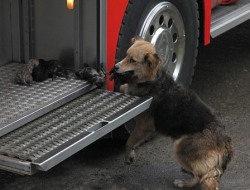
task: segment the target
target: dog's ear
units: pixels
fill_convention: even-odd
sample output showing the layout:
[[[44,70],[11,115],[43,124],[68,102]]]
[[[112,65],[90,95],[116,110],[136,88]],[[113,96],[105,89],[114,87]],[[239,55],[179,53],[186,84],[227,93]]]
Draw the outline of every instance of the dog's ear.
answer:
[[[134,36],[131,40],[132,45],[133,44],[138,40],[143,40],[141,37],[137,36],[135,38]]]
[[[157,53],[153,54],[150,53],[146,54],[144,60],[145,58],[145,60],[148,64],[151,69],[152,67],[152,69],[159,66],[161,62],[160,58]]]

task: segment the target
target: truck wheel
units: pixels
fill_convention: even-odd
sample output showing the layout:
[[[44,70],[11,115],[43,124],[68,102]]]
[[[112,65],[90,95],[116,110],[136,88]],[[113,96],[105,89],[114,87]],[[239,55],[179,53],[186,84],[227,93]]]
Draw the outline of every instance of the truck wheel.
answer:
[[[116,60],[117,62],[123,59],[126,55],[126,51],[131,45],[130,41],[132,37],[139,36],[153,44],[156,48],[158,53],[163,60],[164,66],[177,82],[187,87],[191,84],[191,80],[196,62],[199,32],[199,21],[198,6],[196,0],[142,0],[144,1],[136,0],[130,0],[127,7],[123,20],[117,45]]]

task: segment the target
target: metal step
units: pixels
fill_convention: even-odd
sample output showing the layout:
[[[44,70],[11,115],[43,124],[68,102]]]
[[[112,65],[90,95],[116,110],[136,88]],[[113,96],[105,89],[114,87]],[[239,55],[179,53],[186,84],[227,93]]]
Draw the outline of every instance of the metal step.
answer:
[[[91,85],[86,81],[80,80],[75,77],[74,73],[71,73],[69,81],[62,77],[57,77],[55,80],[49,79],[43,82],[36,83],[31,86],[25,86],[14,83],[14,79],[16,71],[20,69],[21,65],[20,63],[11,63],[0,67],[0,132],[0,136],[4,135],[13,130],[18,128],[23,125],[60,106],[78,97],[92,89],[97,87]]]
[[[31,175],[39,170],[46,171],[75,153],[108,133],[140,113],[147,109],[150,105],[152,98],[148,97],[141,98],[114,92],[110,92],[98,89],[96,89],[78,98],[31,122],[5,135],[0,138],[0,169],[6,170],[22,174]]]
[[[225,32],[242,23],[249,19],[250,19],[250,1],[248,0],[241,0],[237,2],[237,3],[229,5],[223,6],[222,5],[215,8],[212,11],[211,30],[210,30],[212,38],[214,38]]]

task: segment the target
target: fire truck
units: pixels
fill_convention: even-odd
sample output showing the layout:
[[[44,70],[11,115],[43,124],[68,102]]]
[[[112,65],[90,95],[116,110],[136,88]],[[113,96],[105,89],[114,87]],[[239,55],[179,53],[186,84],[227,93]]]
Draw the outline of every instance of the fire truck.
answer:
[[[77,70],[82,67],[84,63],[88,63],[99,72],[103,66],[108,72],[116,62],[124,58],[132,37],[138,36],[152,43],[163,60],[164,66],[177,82],[185,86],[190,85],[196,62],[198,45],[208,45],[211,39],[220,35],[250,18],[250,0],[241,0],[229,5],[220,5],[225,0],[68,0],[0,0],[0,7],[0,161],[0,169],[30,176],[38,171],[46,171],[85,147],[114,130],[145,110],[150,106],[151,97],[139,97],[122,94],[117,91],[114,84],[107,75],[105,85],[100,89],[88,81],[77,79],[72,72],[70,79],[59,77],[53,80],[49,79],[27,86],[15,84],[13,79],[17,70],[31,59],[59,60],[66,67],[72,70]]]

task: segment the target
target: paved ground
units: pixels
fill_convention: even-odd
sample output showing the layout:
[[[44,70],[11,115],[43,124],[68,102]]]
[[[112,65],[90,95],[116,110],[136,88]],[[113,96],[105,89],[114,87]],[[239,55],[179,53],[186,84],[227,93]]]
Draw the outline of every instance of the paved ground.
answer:
[[[189,178],[190,176],[181,172],[180,167],[173,157],[172,146],[171,140],[161,136],[157,136],[156,138],[149,142],[142,145],[137,151],[137,161],[132,165],[128,166],[123,163],[124,149],[125,141],[111,139],[105,140],[103,139],[96,142],[47,172],[42,172],[38,173],[33,176],[21,176],[2,171],[0,169],[0,190],[7,190],[80,190],[174,190],[178,189],[173,186],[173,180],[177,178]],[[248,22],[213,40],[209,46],[199,48],[199,53],[197,65],[191,88],[196,91],[198,95],[210,105],[218,110],[222,113],[222,118],[227,127],[227,131],[234,141],[235,149],[235,155],[233,159],[221,181],[221,190],[250,190],[250,184],[250,111],[250,26],[250,22]]]

